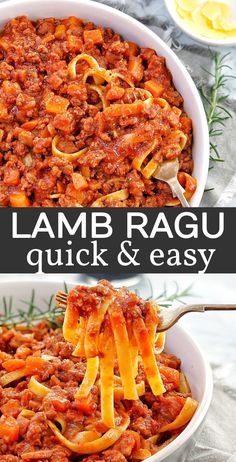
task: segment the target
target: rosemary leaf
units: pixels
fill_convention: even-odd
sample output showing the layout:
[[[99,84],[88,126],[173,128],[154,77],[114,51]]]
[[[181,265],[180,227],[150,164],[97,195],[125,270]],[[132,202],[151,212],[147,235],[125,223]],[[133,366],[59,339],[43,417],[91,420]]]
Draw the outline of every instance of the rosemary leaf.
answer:
[[[204,68],[203,69],[212,79],[211,85],[208,91],[202,87],[198,89],[202,97],[208,123],[210,140],[210,160],[216,162],[225,162],[221,157],[215,138],[223,135],[223,129],[227,120],[233,116],[230,112],[223,104],[228,102],[229,94],[224,93],[225,88],[229,80],[236,77],[229,74],[225,74],[223,70],[227,69],[232,70],[231,66],[226,63],[226,59],[230,56],[230,52],[221,56],[220,53],[215,53],[210,50],[211,56],[213,60],[214,68],[213,73]],[[216,158],[212,153],[213,151],[216,156]]]

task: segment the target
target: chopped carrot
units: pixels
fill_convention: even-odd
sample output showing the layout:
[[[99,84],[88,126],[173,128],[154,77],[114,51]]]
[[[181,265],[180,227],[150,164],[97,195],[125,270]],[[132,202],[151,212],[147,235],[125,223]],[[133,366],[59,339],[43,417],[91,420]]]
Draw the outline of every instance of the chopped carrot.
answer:
[[[34,136],[30,131],[22,129],[18,135],[18,140],[23,144],[27,146],[32,147],[33,145]]]
[[[67,410],[68,406],[69,403],[67,399],[64,398],[59,396],[53,395],[54,396],[50,396],[50,401],[52,404],[55,410],[59,412],[65,412]]]
[[[1,362],[6,361],[10,359],[12,359],[11,355],[0,350],[0,365],[1,363]]]
[[[6,168],[6,169],[4,173],[4,181],[7,186],[16,186],[19,184],[20,180],[20,172],[17,168],[18,167]]]
[[[20,402],[16,399],[9,399],[6,403],[1,406],[0,411],[6,416],[8,416],[17,417],[21,409],[21,407]]]
[[[62,113],[66,111],[69,105],[69,101],[65,98],[58,95],[56,95],[52,94],[46,101],[45,107],[47,112],[49,113],[53,113],[57,114]]]
[[[142,64],[142,59],[141,61],[140,57],[132,57],[129,62],[128,66],[128,70],[133,77],[136,81],[141,81],[143,77],[144,68]]]
[[[133,42],[127,42],[128,46],[128,48],[125,53],[126,56],[131,58],[132,57],[137,56],[138,52],[138,48],[137,44],[136,44]]]
[[[74,186],[77,191],[81,191],[87,188],[88,186],[87,180],[79,173],[76,172],[72,174],[72,181]]]
[[[85,30],[83,35],[85,43],[86,42],[90,40],[93,41],[94,44],[99,44],[103,43],[103,37],[102,33],[100,29],[96,29],[92,30]]]
[[[117,85],[115,85],[109,88],[108,89],[105,94],[106,95],[106,99],[111,100],[115,100],[120,99],[124,96],[125,92],[124,88],[121,87]]]
[[[82,165],[81,167],[81,171],[82,175],[86,178],[89,178],[90,176],[90,167],[85,165]]]
[[[25,192],[24,191],[20,191],[20,192],[10,194],[9,198],[11,207],[21,208],[28,207],[30,206],[30,202]]]
[[[16,356],[21,359],[24,359],[32,353],[30,348],[24,345],[22,345],[18,347],[16,351]]]
[[[40,130],[39,129],[38,136],[41,138],[46,138],[50,137],[50,134],[47,126],[45,127]]]
[[[12,442],[17,441],[19,434],[19,426],[16,420],[11,416],[4,416],[2,415],[0,419],[0,439],[3,439],[7,442]]]
[[[150,92],[155,98],[157,98],[161,96],[164,90],[164,87],[153,80],[149,80],[144,83],[144,88]]]
[[[18,80],[19,81],[23,83],[24,83],[26,79],[27,73],[26,69],[18,69],[16,72],[16,77]]]
[[[72,82],[73,83],[69,83],[66,92],[67,90],[67,94],[71,96],[76,96],[81,97],[81,96],[83,92],[83,86],[81,84]]]
[[[55,32],[54,36],[55,34],[56,39],[60,40],[61,39],[65,36],[66,28],[66,26],[64,24],[60,24],[56,26]]]
[[[44,44],[46,44],[53,40],[54,40],[54,35],[50,33],[46,34],[41,40],[41,43]]]
[[[75,25],[79,27],[83,25],[83,21],[80,19],[74,16],[71,16],[69,17],[62,22],[70,25]]]
[[[62,182],[58,180],[57,183],[57,189],[58,193],[62,193],[61,194],[65,193],[65,186]]]
[[[166,386],[169,384],[173,384],[173,388],[178,388],[179,384],[180,375],[178,370],[165,366],[159,366],[159,368],[161,375],[163,379],[164,385]]]
[[[79,190],[79,191],[75,189],[74,185],[71,182],[66,188],[66,194],[71,197],[75,199],[79,204],[81,204],[85,201],[87,193],[87,191],[85,190]]]
[[[0,49],[1,47],[4,51],[8,51],[8,50],[10,46],[10,42],[6,41],[4,38],[0,38]]]
[[[25,362],[25,375],[32,375],[37,374],[43,370],[45,363],[45,361],[41,358],[40,357],[28,356]]]
[[[74,35],[69,35],[67,39],[67,43],[68,47],[71,52],[76,52],[74,53],[81,51],[83,44],[82,39]]]
[[[183,114],[180,118],[180,122],[183,130],[185,132],[183,133],[189,134],[191,132],[192,128],[192,123],[190,118],[184,115]]]
[[[32,130],[38,125],[39,121],[39,119],[33,119],[21,125],[21,129],[22,127],[23,129],[31,131]]]
[[[2,84],[2,88],[6,94],[13,96],[17,96],[21,91],[21,89],[20,85],[16,82],[8,81],[9,80],[4,80]]]
[[[54,126],[50,123],[47,125],[47,128],[49,136],[55,136],[56,134],[56,130]]]
[[[93,400],[92,400],[91,396],[89,396],[85,398],[76,399],[75,402],[75,407],[81,412],[86,415],[90,415],[94,410]]]
[[[11,359],[7,360],[2,363],[2,367],[8,372],[10,372],[23,368],[25,365],[25,361],[22,359]]]
[[[7,108],[4,103],[5,102],[0,101],[0,119],[7,119],[8,117],[8,112]]]

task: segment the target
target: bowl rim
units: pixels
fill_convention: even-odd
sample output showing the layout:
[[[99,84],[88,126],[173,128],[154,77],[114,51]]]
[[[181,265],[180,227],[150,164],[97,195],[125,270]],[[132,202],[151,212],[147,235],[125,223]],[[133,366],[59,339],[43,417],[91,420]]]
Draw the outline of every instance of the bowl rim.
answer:
[[[200,205],[204,191],[208,175],[209,161],[209,134],[206,116],[202,100],[195,84],[192,78],[184,65],[179,58],[174,52],[159,36],[146,26],[139,21],[127,14],[110,6],[91,0],[67,0],[65,5],[69,8],[69,4],[82,5],[86,6],[88,9],[88,17],[89,15],[89,8],[93,8],[101,12],[108,13],[112,16],[116,16],[118,20],[122,21],[122,19],[129,22],[139,33],[141,38],[142,33],[156,43],[157,47],[160,46],[164,57],[170,59],[177,68],[179,68],[181,74],[188,84],[197,111],[196,118],[198,125],[198,130],[200,133],[201,147],[197,150],[202,152],[201,159],[201,164],[197,178],[197,188],[190,202],[191,207],[196,207]],[[16,7],[23,3],[25,6],[34,4],[34,0],[6,0],[0,4],[0,11],[6,10],[15,6]],[[40,0],[39,4],[40,17],[44,17],[43,10],[44,12],[43,5],[48,4],[48,0]],[[65,0],[51,0],[51,3],[55,4],[55,17],[56,13],[57,5],[65,4]]]
[[[222,39],[216,40],[218,39],[213,39],[202,36],[200,34],[192,32],[191,30],[186,27],[184,23],[178,15],[174,8],[171,8],[171,5],[174,4],[174,0],[164,0],[165,6],[169,14],[178,27],[185,33],[193,39],[207,46],[209,45],[216,46],[232,46],[236,44],[236,37],[234,38],[230,38],[222,40]]]
[[[146,459],[145,462],[160,462],[164,460],[169,456],[175,453],[175,451],[181,448],[193,435],[204,420],[211,404],[213,392],[213,377],[210,365],[202,349],[189,333],[180,325],[176,324],[172,329],[180,332],[180,335],[187,337],[189,343],[197,353],[201,361],[203,368],[203,376],[205,380],[203,391],[203,395],[199,406],[191,421],[188,424],[179,436],[159,452]],[[14,288],[18,286],[22,286],[22,282],[27,291],[33,283],[37,295],[37,285],[51,287],[63,284],[63,281],[58,281],[55,279],[49,279],[45,280],[41,275],[38,279],[28,277],[22,281],[18,279],[10,278],[7,280],[0,281],[0,293],[4,285],[14,285]],[[76,285],[75,280],[67,283],[68,288]]]
[[[180,435],[159,452],[146,459],[147,462],[159,462],[163,461],[167,457],[173,454],[174,455],[175,451],[183,447],[186,442],[191,439],[193,435],[197,430],[206,417],[208,411],[212,400],[213,392],[213,377],[212,370],[208,361],[202,349],[189,333],[181,326],[177,324],[172,328],[177,330],[183,335],[187,337],[189,342],[197,352],[202,362],[204,372],[205,382],[204,391],[203,396],[195,414]]]

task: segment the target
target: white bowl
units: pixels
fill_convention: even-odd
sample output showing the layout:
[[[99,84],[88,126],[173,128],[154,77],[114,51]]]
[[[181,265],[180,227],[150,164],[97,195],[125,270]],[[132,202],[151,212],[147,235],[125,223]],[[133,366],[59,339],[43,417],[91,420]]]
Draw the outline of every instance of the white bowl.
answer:
[[[194,445],[199,431],[204,421],[211,402],[213,388],[211,371],[204,354],[186,331],[179,326],[175,325],[167,334],[167,338],[165,352],[172,353],[181,358],[183,371],[185,372],[189,381],[194,398],[199,401],[199,406],[194,416],[183,432],[171,443],[156,454],[146,460],[146,462],[183,462],[188,452]],[[35,304],[40,304],[43,310],[45,306],[44,299],[49,300],[52,294],[54,294],[59,290],[63,290],[62,284],[55,281],[38,280],[35,278],[22,282],[17,280],[5,281],[0,281],[0,301],[3,296],[8,297],[13,296],[13,307],[17,301],[17,307],[23,309],[26,307],[20,300],[30,300],[33,288],[35,291]],[[69,289],[72,284],[68,284]]]
[[[144,47],[149,47],[155,49],[157,53],[165,57],[168,67],[172,73],[175,86],[185,99],[185,110],[193,120],[194,138],[193,152],[194,166],[193,174],[196,178],[198,183],[197,189],[191,200],[191,206],[199,206],[204,190],[208,173],[209,157],[209,139],[207,122],[202,102],[197,89],[186,69],[171,49],[153,32],[142,24],[131,17],[117,10],[102,4],[87,0],[42,0],[38,1],[32,0],[11,0],[0,3],[0,27],[10,19],[19,15],[27,15],[32,19],[54,16],[59,18],[73,15],[90,20],[100,25],[110,27],[123,36],[126,40],[133,41]]]
[[[167,9],[169,13],[173,20],[177,25],[182,30],[193,39],[206,45],[221,46],[231,46],[236,44],[236,36],[235,38],[217,39],[208,38],[201,35],[186,27],[185,22],[181,19],[176,10],[176,0],[164,0]],[[224,0],[225,3],[229,4],[232,9],[234,15],[236,18],[236,4],[235,0]]]

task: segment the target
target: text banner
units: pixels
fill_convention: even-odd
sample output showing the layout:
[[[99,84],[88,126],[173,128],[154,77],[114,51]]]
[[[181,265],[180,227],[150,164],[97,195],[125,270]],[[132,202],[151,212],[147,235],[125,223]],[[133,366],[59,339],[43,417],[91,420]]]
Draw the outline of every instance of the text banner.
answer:
[[[82,208],[60,209],[43,209],[1,209],[0,273],[117,273],[165,273],[236,273],[235,251],[236,221],[236,208],[223,209],[219,208],[207,209],[202,208],[180,209],[86,209]]]

